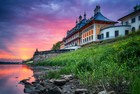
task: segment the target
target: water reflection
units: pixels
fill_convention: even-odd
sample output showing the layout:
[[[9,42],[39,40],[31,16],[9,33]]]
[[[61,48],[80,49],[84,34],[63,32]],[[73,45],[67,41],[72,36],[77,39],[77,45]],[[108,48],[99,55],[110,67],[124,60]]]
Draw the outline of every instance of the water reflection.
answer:
[[[24,86],[20,84],[18,84],[20,80],[31,78],[29,81],[31,82],[35,80],[35,78],[31,76],[33,76],[33,71],[28,67],[26,66],[28,65],[0,65],[0,94],[24,94],[23,90],[24,88]]]

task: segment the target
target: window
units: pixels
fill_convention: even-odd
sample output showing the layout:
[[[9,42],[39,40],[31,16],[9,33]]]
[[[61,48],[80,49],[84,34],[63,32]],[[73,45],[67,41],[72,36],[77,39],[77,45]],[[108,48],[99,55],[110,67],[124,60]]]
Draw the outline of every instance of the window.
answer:
[[[88,41],[88,36],[87,38],[87,43]]]
[[[101,39],[101,34],[98,34],[97,37],[97,39]]]
[[[115,37],[118,37],[119,33],[119,31],[115,31]]]
[[[131,18],[131,23],[134,23],[135,22],[135,18],[133,18],[132,20]]]
[[[135,30],[135,27],[132,27],[132,32],[136,31]]]
[[[92,41],[93,39],[93,34],[91,37]]]
[[[125,30],[125,35],[128,35],[129,31],[127,30]]]
[[[91,30],[91,34],[93,34],[93,30]]]
[[[101,34],[101,38],[103,39],[104,38],[104,34]]]
[[[86,43],[86,39],[85,37],[85,41]]]
[[[126,20],[125,25],[128,25],[128,21],[127,22]]]
[[[90,40],[90,35],[89,37],[89,42]]]
[[[106,38],[110,37],[109,36],[109,32],[106,32]]]
[[[82,38],[81,40],[81,45],[82,43]]]
[[[84,44],[84,40],[83,38],[83,42]]]

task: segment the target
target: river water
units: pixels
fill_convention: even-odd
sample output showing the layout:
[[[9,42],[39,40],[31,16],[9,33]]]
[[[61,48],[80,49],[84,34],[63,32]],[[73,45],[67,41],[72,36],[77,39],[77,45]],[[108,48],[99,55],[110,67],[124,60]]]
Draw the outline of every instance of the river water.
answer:
[[[35,80],[35,78],[31,76],[33,76],[33,71],[26,65],[10,65],[4,64],[6,65],[0,65],[0,94],[24,94],[24,85],[20,84],[18,84],[21,80],[30,78],[29,82],[31,82]]]

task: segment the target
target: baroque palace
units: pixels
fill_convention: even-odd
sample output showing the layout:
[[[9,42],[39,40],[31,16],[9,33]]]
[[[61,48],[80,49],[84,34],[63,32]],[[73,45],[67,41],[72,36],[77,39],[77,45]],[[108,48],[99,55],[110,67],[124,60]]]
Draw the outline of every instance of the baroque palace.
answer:
[[[102,42],[101,41],[115,38],[119,36],[124,36],[136,30],[140,29],[140,5],[138,5],[134,7],[134,11],[127,15],[119,19],[118,21],[121,21],[121,25],[117,25],[115,24],[119,22],[113,21],[111,20],[102,15],[102,13],[100,11],[100,7],[98,4],[94,10],[94,16],[93,16],[89,19],[86,18],[86,13],[84,13],[84,17],[83,20],[81,14],[79,17],[79,21],[80,22],[76,21],[76,26],[71,29],[70,31],[67,31],[67,36],[60,42],[61,44],[61,49],[76,49],[81,48],[79,47],[92,43]]]

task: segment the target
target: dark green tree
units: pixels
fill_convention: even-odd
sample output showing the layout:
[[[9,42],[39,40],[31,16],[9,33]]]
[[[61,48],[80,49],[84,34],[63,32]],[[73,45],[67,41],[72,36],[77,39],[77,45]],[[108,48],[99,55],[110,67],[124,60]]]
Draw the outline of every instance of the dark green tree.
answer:
[[[52,50],[59,50],[60,48],[60,41],[57,42],[57,43],[53,45]]]

